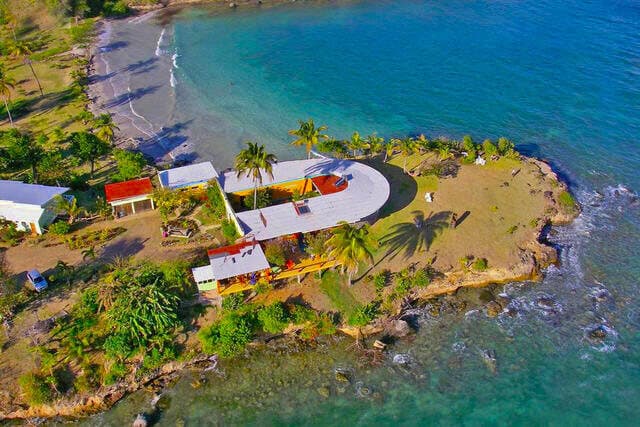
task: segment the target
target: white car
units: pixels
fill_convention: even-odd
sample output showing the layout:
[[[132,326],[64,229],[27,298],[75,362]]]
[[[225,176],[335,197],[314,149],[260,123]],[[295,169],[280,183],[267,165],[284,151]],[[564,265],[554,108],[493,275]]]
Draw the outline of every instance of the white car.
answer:
[[[27,278],[37,292],[40,292],[48,287],[48,283],[38,270],[33,269],[27,272]]]

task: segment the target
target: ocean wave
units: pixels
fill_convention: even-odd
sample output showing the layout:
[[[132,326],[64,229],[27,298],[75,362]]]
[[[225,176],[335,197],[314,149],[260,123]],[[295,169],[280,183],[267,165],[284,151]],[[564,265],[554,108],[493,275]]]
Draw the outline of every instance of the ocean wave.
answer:
[[[176,80],[173,69],[171,69],[170,72],[170,86],[175,89],[177,81]]]
[[[179,68],[178,64],[177,63],[177,59],[179,56],[176,49],[171,59],[172,59],[172,63],[174,68]]]
[[[155,52],[155,56],[160,56],[162,53],[161,47],[164,37],[166,30],[164,27],[161,31],[159,38],[158,38]]]

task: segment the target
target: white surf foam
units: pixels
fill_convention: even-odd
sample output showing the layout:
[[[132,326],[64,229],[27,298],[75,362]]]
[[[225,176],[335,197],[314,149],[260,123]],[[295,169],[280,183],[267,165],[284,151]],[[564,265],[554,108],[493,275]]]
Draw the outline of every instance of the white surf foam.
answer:
[[[155,52],[155,56],[160,56],[162,53],[161,46],[163,42],[164,37],[166,30],[167,29],[163,28],[158,39]]]

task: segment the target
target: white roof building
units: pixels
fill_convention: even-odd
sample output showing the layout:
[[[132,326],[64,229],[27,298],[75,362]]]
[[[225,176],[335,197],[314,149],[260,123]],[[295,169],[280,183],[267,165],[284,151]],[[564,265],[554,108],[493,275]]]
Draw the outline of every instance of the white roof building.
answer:
[[[206,185],[206,183],[215,178],[218,178],[218,174],[211,163],[212,162],[201,162],[203,163],[194,164],[162,171],[158,173],[160,184],[162,187],[170,189],[176,189],[193,187]]]
[[[381,173],[369,166],[353,161],[328,158],[280,162],[273,166],[273,180],[266,175],[263,179],[263,186],[309,178],[330,175],[341,177],[348,184],[344,190],[307,199],[302,203],[289,202],[260,209],[236,213],[237,218],[246,235],[261,241],[300,232],[305,233],[334,227],[341,221],[355,223],[370,218],[385,204],[390,194],[390,187],[388,181]],[[235,171],[230,171],[219,177],[221,185],[227,194],[253,188],[253,181],[245,176],[237,178]]]
[[[42,234],[44,229],[55,219],[56,215],[53,208],[53,200],[55,196],[64,194],[70,188],[30,184],[14,181],[0,180],[0,218],[16,223],[18,229],[25,231],[31,231],[32,233]]]

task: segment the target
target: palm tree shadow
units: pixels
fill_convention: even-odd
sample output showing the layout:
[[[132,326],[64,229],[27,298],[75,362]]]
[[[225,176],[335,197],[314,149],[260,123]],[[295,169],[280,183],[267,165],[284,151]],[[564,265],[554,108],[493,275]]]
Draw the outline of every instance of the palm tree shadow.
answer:
[[[388,247],[385,257],[389,256],[392,259],[403,252],[403,258],[407,259],[413,256],[416,252],[427,251],[430,247],[436,237],[440,234],[442,230],[448,227],[452,213],[451,211],[442,211],[434,214],[432,211],[426,218],[421,210],[412,212],[414,219],[412,222],[399,223],[392,226],[391,231],[380,239],[380,245]]]

